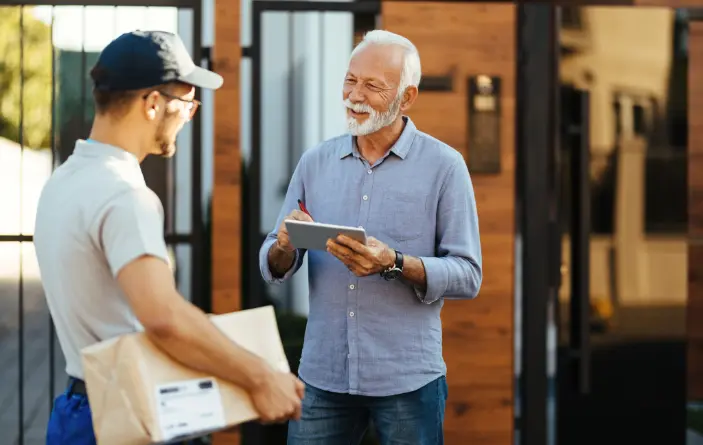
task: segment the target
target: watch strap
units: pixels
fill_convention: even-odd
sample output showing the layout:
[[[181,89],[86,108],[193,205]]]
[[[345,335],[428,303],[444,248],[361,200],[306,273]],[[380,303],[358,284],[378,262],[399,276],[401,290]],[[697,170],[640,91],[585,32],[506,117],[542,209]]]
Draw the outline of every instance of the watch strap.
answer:
[[[401,276],[403,271],[403,266],[404,258],[402,253],[394,249],[395,255],[395,259],[394,264],[380,273],[383,278],[387,280],[394,280]]]
[[[404,257],[402,253],[400,251],[396,250],[395,251],[395,268],[399,269],[401,272],[403,269],[404,261]]]

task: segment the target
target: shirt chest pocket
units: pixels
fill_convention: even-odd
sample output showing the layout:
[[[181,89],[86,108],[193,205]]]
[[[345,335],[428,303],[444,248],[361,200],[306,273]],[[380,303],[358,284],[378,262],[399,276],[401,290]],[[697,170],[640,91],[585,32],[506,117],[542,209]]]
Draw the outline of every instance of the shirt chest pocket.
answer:
[[[397,241],[408,241],[416,239],[420,237],[426,229],[427,194],[402,191],[385,191],[383,198],[383,211],[384,230],[388,236]]]

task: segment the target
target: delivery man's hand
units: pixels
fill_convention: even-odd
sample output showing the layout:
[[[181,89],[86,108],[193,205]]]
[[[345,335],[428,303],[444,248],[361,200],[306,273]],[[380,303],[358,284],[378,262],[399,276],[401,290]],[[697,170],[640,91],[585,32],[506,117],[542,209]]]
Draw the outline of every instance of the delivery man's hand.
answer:
[[[289,419],[299,420],[302,412],[302,400],[304,393],[304,384],[291,373],[274,371],[263,383],[260,387],[252,391],[251,395],[253,403],[260,416],[260,420],[265,423],[285,421]]]

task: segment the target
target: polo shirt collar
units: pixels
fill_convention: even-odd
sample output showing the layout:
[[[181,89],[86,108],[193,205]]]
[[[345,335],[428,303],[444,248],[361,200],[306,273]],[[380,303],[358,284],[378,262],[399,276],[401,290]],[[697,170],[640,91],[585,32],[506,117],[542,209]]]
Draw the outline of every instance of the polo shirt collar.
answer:
[[[78,140],[75,145],[74,154],[80,157],[89,158],[111,158],[126,162],[138,167],[139,167],[139,162],[136,156],[129,152],[121,148],[91,140]]]
[[[398,139],[388,152],[393,153],[401,159],[405,159],[411,147],[417,130],[415,125],[408,116],[403,116],[402,119],[404,120],[405,124],[403,131]],[[340,158],[344,158],[350,155],[359,158],[361,157],[356,143],[356,137],[349,135],[342,146],[340,152]]]

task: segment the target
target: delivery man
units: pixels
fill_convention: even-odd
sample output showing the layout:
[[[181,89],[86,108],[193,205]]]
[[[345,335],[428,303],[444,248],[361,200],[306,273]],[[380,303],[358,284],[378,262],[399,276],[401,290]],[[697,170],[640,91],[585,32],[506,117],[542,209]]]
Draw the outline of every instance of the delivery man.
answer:
[[[224,81],[219,75],[196,66],[177,35],[156,31],[126,33],[114,40],[104,49],[91,73],[96,114],[89,139],[78,141],[70,158],[55,170],[43,189],[38,206],[34,241],[45,293],[61,347],[66,359],[66,371],[70,378],[66,389],[55,401],[47,432],[47,445],[95,445],[95,441],[81,363],[80,350],[95,343],[143,329],[152,341],[177,361],[208,374],[232,382],[248,391],[262,421],[282,421],[300,416],[303,384],[290,373],[279,372],[229,339],[211,323],[204,313],[179,295],[175,285],[163,233],[164,219],[162,204],[156,194],[146,186],[139,164],[148,155],[173,156],[176,136],[197,110],[199,103],[194,97],[194,87],[218,89]]]

